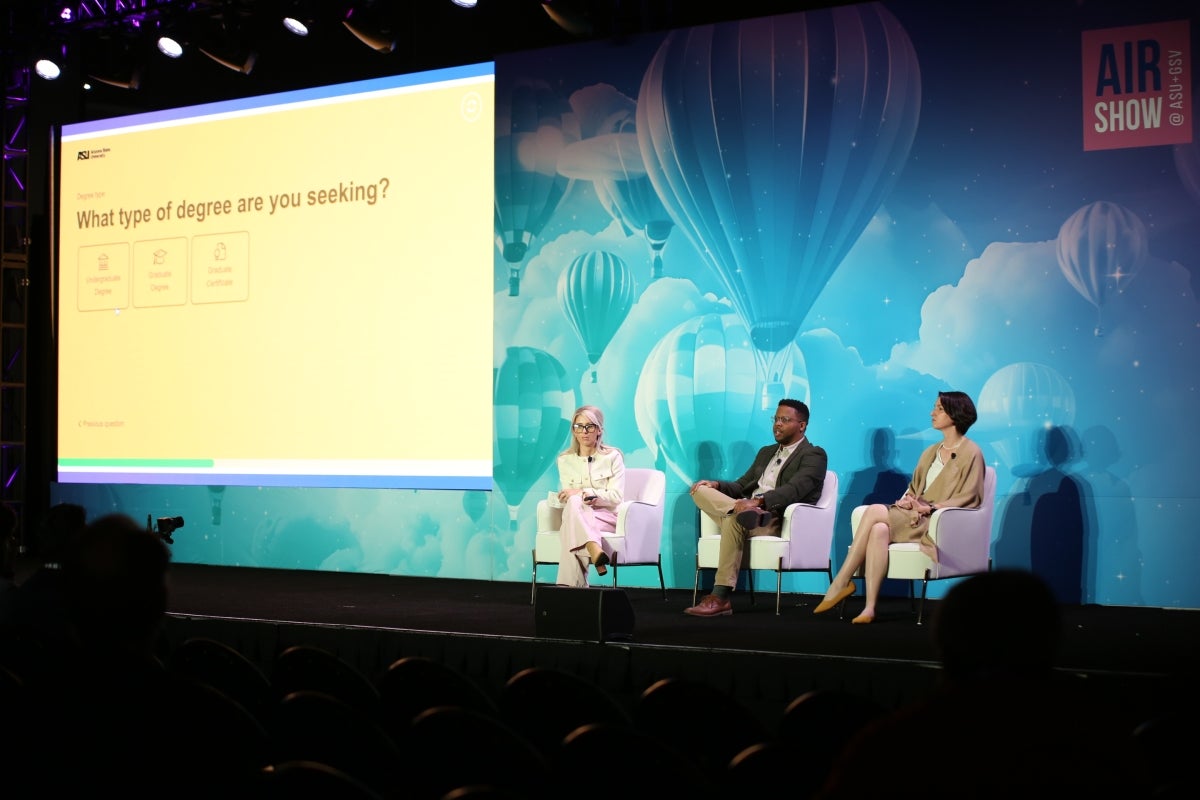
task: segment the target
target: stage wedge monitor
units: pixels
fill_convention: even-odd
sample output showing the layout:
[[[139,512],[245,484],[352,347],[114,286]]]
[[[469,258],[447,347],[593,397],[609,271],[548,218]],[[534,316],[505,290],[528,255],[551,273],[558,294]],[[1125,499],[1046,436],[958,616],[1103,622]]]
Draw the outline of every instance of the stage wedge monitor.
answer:
[[[634,615],[631,603],[623,590],[614,588],[586,588],[547,586],[538,589],[535,600],[535,637],[542,638],[603,642],[612,640],[627,641],[633,639]]]
[[[494,65],[485,63],[60,126],[58,133],[57,235],[59,369],[57,479],[61,482],[491,490],[492,469]]]

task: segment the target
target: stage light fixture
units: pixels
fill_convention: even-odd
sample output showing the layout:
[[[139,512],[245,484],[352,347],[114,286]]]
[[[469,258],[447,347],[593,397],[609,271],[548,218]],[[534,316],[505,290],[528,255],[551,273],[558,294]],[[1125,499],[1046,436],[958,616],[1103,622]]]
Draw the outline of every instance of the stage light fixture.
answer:
[[[61,67],[55,60],[48,58],[40,58],[35,61],[34,69],[37,75],[46,80],[56,80],[61,74]]]
[[[84,44],[83,62],[84,70],[89,80],[122,89],[135,90],[140,87],[142,67],[139,57],[139,39],[101,34]]]
[[[474,8],[477,4],[477,0],[450,0],[455,5],[465,8]]]
[[[314,3],[307,0],[291,0],[286,6],[281,22],[285,29],[296,36],[307,37],[311,31],[316,17],[317,9]]]
[[[342,21],[345,28],[365,45],[380,53],[392,53],[396,48],[394,21],[381,12],[377,4],[373,2],[362,2],[349,5]]]
[[[39,77],[48,81],[53,81],[60,77],[67,65],[68,51],[66,42],[57,36],[47,36],[38,39],[32,52],[34,72]]]
[[[257,60],[257,53],[236,36],[223,29],[215,38],[200,45],[198,49],[205,55],[217,63],[233,71],[246,75],[250,74]]]
[[[284,28],[295,35],[303,37],[309,35],[309,27],[304,21],[298,18],[289,16],[285,16],[282,20]]]
[[[184,49],[180,41],[169,35],[164,34],[157,39],[156,45],[159,51],[170,58],[178,58],[183,55]]]

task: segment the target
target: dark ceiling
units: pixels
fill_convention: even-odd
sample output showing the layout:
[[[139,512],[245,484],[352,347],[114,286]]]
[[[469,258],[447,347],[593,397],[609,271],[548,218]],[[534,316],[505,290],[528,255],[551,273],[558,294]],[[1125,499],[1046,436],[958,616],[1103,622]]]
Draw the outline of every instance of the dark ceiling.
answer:
[[[313,24],[309,37],[299,38],[285,31],[280,22],[284,10],[296,0],[90,0],[54,3],[43,0],[10,0],[3,14],[5,53],[19,64],[32,58],[34,49],[48,42],[68,47],[68,68],[53,91],[79,94],[69,102],[83,119],[184,105],[492,60],[504,54],[594,39],[609,39],[729,19],[751,17],[839,4],[830,0],[739,0],[735,3],[695,0],[480,0],[474,9],[461,8],[449,0],[377,0],[360,5],[355,18],[373,17],[372,24],[388,31],[396,46],[392,52],[375,52],[352,35],[342,23],[351,4],[340,0],[311,2]],[[159,30],[180,30],[190,45],[219,32],[244,39],[258,55],[248,75],[229,70],[191,48],[175,62],[157,53],[152,42]],[[129,55],[137,66],[138,89],[116,88],[93,80],[87,91],[80,87],[89,75],[115,76],[110,66],[114,49]],[[62,20],[63,7],[71,9],[71,20]]]

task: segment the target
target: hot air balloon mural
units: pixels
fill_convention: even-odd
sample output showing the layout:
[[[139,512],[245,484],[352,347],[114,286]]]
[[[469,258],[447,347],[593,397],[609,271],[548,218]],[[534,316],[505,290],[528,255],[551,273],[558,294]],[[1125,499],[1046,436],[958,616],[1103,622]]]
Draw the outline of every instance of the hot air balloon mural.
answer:
[[[591,381],[597,382],[596,364],[615,333],[625,319],[634,303],[636,288],[632,273],[623,259],[606,251],[592,251],[579,256],[560,274],[557,292],[561,309],[575,330],[586,352],[591,368]]]
[[[1047,365],[1034,362],[1017,362],[999,369],[986,381],[980,392],[977,405],[979,438],[990,443],[1001,460],[1018,474],[1035,469],[1041,454],[1035,452],[1041,435],[1049,429],[1074,424],[1076,409],[1074,390],[1061,373]]]
[[[569,387],[565,370],[554,357],[539,349],[528,347],[508,347],[504,361],[497,371],[494,383],[494,480],[507,501],[511,531],[516,531],[518,507],[531,486],[554,462],[557,455],[566,445],[572,414],[579,403],[576,391]]]
[[[1173,159],[1181,182],[1193,201],[1200,203],[1200,147],[1194,137],[1191,143],[1183,144],[1178,144],[1173,147]],[[1200,86],[1193,95],[1191,108],[1200,108]]]
[[[1200,146],[1194,142],[1186,145],[1176,145],[1173,150],[1173,156],[1176,169],[1182,183],[1192,200],[1200,204]]]
[[[1148,255],[1148,236],[1145,226],[1136,214],[1115,203],[1100,200],[1082,207],[1068,218],[1061,227],[1056,242],[1057,259],[1060,269],[1072,287],[1097,309],[1096,337],[1103,335],[1102,314],[1105,302],[1111,292],[1120,291],[1136,274]]]
[[[580,126],[581,140],[565,146],[559,161],[559,171],[570,178],[591,180],[600,203],[613,219],[619,223],[627,236],[639,233],[647,240],[651,253],[651,281],[663,276],[662,251],[675,225],[647,175],[636,132],[636,102],[608,84],[598,84],[573,92],[568,101]]]
[[[671,33],[660,47],[644,75],[637,102],[636,128],[648,176],[677,226],[686,233],[721,282],[733,306],[749,328],[760,375],[769,379],[780,374],[780,363],[822,288],[891,190],[907,158],[917,127],[921,99],[919,63],[907,33],[885,7],[871,3],[692,28]]]
[[[518,80],[508,95],[509,104],[497,107],[495,151],[495,229],[500,253],[509,265],[509,296],[519,296],[521,270],[533,238],[539,235],[570,189],[570,179],[558,173],[557,162],[565,143],[579,137],[571,133],[569,121],[564,119],[570,108],[545,81]]]
[[[635,398],[635,415],[639,432],[655,453],[656,463],[673,471],[687,486],[699,478],[740,474],[759,447],[771,439],[771,415],[758,408],[762,390],[757,374],[753,349],[746,326],[736,314],[707,314],[678,325],[655,346],[641,371]],[[803,356],[794,344],[787,348],[788,356],[783,385],[790,397],[808,402],[809,391]],[[782,396],[772,398],[772,410]]]

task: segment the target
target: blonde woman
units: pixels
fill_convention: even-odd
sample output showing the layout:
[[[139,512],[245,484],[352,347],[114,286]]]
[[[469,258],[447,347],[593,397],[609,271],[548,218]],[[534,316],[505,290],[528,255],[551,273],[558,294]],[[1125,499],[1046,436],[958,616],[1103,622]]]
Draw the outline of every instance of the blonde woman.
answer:
[[[619,449],[603,443],[604,413],[596,406],[586,405],[577,409],[573,415],[570,444],[557,458],[560,481],[559,500],[562,505],[562,523],[560,528],[561,552],[556,584],[565,586],[588,587],[589,567],[594,565],[598,575],[606,575],[609,558],[602,548],[602,534],[614,531],[616,526],[616,507],[623,501],[625,485],[625,467],[622,453]]]

